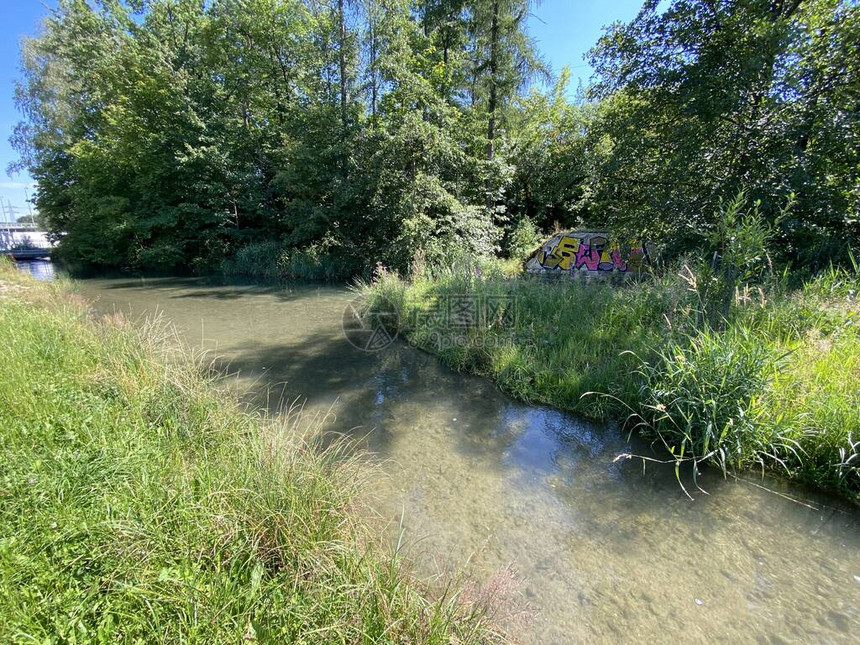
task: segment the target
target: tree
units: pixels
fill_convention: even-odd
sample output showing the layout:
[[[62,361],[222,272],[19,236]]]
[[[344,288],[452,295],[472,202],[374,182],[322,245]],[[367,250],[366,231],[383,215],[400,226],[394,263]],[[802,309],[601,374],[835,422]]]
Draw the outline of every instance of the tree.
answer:
[[[469,3],[472,64],[472,103],[486,114],[486,159],[490,167],[486,184],[486,205],[488,210],[495,212],[499,196],[504,187],[493,181],[492,177],[505,176],[492,167],[495,160],[500,116],[512,99],[530,83],[538,73],[548,78],[546,67],[538,55],[534,42],[527,33],[526,22],[532,4],[532,0],[478,0]]]
[[[565,69],[549,92],[532,91],[529,95],[518,99],[508,113],[509,133],[505,141],[505,156],[516,161],[512,182],[505,200],[506,208],[517,218],[527,218],[546,231],[558,225],[570,228],[592,219],[586,182],[589,175],[586,133],[592,120],[593,106],[582,106],[568,100],[569,70]]]
[[[361,156],[369,160],[362,186],[371,221],[356,237],[377,240],[377,256],[391,266],[407,269],[418,255],[433,261],[446,261],[459,254],[485,255],[495,251],[498,233],[488,213],[473,204],[482,178],[479,161],[468,153],[469,129],[462,127],[466,120],[460,108],[439,92],[437,70],[444,77],[447,73],[438,69],[439,58],[435,32],[424,18],[416,22],[408,2],[389,0],[385,4],[386,20],[379,33],[378,65],[381,81],[387,90],[379,105],[378,126],[362,140]]]
[[[601,102],[597,121],[589,133],[595,171],[596,209],[605,213],[612,222],[685,244],[713,229],[720,199],[729,199],[744,188],[752,200],[761,202],[762,216],[774,223],[792,194],[798,196],[793,215],[782,222],[781,245],[787,259],[828,261],[828,253],[820,253],[820,245],[830,240],[858,242],[858,141],[860,126],[856,89],[857,59],[856,47],[860,10],[856,3],[839,0],[675,0],[663,11],[651,0],[631,23],[612,25],[589,56],[599,78],[590,95]]]

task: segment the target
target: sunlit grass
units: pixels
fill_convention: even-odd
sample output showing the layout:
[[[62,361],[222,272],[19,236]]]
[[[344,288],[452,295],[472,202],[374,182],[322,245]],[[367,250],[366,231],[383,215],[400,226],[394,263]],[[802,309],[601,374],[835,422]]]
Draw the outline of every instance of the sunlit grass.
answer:
[[[417,345],[436,354],[454,368],[489,376],[504,390],[523,400],[547,403],[598,419],[618,419],[661,441],[682,462],[707,460],[725,469],[760,465],[856,499],[860,493],[860,314],[858,271],[832,269],[792,291],[779,283],[737,295],[737,303],[723,330],[703,328],[696,313],[697,299],[674,274],[625,285],[538,280],[527,276],[518,279],[459,270],[405,280],[384,270],[365,290],[379,306],[397,310],[404,333]],[[511,298],[517,313],[513,324],[501,326],[486,320],[467,330],[438,326],[438,322],[416,315],[451,297],[466,295],[478,299],[490,296]]]
[[[497,640],[487,623],[486,604],[466,601],[452,584],[433,592],[406,574],[399,553],[385,552],[357,515],[353,501],[370,466],[342,443],[324,449],[309,421],[300,418],[278,421],[243,412],[205,376],[205,364],[188,357],[168,328],[156,322],[141,328],[118,317],[92,320],[85,303],[57,285],[39,285],[20,277],[0,265],[0,438],[4,456],[0,468],[0,641],[4,642],[361,643],[477,643]]]

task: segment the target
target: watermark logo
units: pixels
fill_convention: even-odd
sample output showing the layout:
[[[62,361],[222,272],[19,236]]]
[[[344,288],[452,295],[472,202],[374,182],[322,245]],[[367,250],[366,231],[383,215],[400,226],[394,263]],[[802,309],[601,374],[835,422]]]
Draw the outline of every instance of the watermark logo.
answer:
[[[411,310],[404,320],[385,301],[371,297],[359,297],[351,301],[344,311],[342,323],[344,335],[351,344],[361,350],[371,352],[383,350],[394,342],[399,334],[410,345],[440,351],[452,347],[488,349],[513,342],[510,335],[515,328],[517,315],[516,298],[509,295],[492,296],[469,294],[446,294],[438,298],[428,306]]]
[[[456,335],[478,329],[482,329],[499,331],[505,329],[513,328],[516,322],[516,297],[509,295],[446,294],[436,299],[429,308],[422,310],[412,310],[409,320],[405,321],[405,328],[412,330],[423,330]]]
[[[351,345],[363,351],[374,352],[382,350],[390,346],[398,336],[398,318],[397,313],[379,301],[369,297],[359,296],[350,301],[343,312],[342,321],[342,328],[344,336]]]

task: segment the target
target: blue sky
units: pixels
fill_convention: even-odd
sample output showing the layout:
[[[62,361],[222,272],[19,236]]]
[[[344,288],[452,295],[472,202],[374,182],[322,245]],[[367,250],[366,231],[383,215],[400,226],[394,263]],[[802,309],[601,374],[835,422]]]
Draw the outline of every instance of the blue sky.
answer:
[[[600,36],[602,27],[617,20],[628,21],[633,18],[644,0],[544,0],[534,11],[529,25],[531,33],[538,41],[540,50],[556,72],[566,65],[570,66],[572,75],[572,90],[576,89],[578,78],[587,81],[592,72],[582,58]],[[0,220],[4,220],[11,204],[17,217],[28,213],[26,194],[33,195],[32,179],[23,172],[9,177],[6,171],[8,164],[18,158],[7,141],[20,117],[13,103],[14,82],[19,75],[19,42],[22,37],[36,34],[41,20],[56,3],[51,0],[0,0],[1,29],[0,37],[0,201],[3,205]]]

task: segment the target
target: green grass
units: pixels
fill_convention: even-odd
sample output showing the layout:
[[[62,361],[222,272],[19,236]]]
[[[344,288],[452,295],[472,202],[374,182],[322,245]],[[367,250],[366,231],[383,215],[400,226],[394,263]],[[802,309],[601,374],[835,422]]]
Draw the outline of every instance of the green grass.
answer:
[[[636,399],[640,383],[635,373],[640,358],[654,357],[655,348],[672,328],[664,313],[676,307],[684,292],[665,285],[651,289],[636,287],[621,290],[605,284],[584,285],[564,281],[551,283],[529,278],[516,279],[484,273],[481,277],[451,273],[437,277],[407,281],[387,272],[378,277],[373,286],[364,289],[380,305],[396,309],[406,334],[417,345],[436,354],[454,368],[492,377],[504,390],[521,399],[564,407],[593,418],[607,418],[619,414]],[[470,329],[443,328],[443,343],[438,343],[437,325],[420,317],[420,312],[428,312],[464,295],[478,299],[505,298],[516,316],[513,325],[490,320]],[[616,398],[583,395],[590,392],[606,392]]]
[[[566,281],[550,282],[527,276],[516,278],[467,270],[440,272],[407,280],[383,271],[363,289],[373,307],[397,311],[403,333],[416,345],[437,355],[454,368],[490,377],[505,391],[522,400],[545,403],[599,419],[617,419],[664,444],[678,462],[710,462],[725,470],[761,466],[860,501],[860,290],[859,272],[834,269],[792,291],[777,283],[764,290],[753,289],[738,300],[723,330],[702,328],[696,296],[674,273],[624,286]],[[515,313],[514,321],[497,316],[462,330],[441,324],[427,313],[464,294],[478,303],[503,296]]]
[[[452,583],[432,590],[409,576],[399,554],[384,550],[357,514],[356,497],[369,464],[343,446],[325,448],[302,421],[275,422],[243,411],[211,382],[200,361],[186,356],[166,327],[155,323],[140,328],[118,317],[94,320],[85,303],[61,285],[38,285],[0,262],[0,439],[4,453],[0,470],[0,643],[162,642],[201,643],[478,643],[498,640],[488,623],[488,606],[467,600]]]

